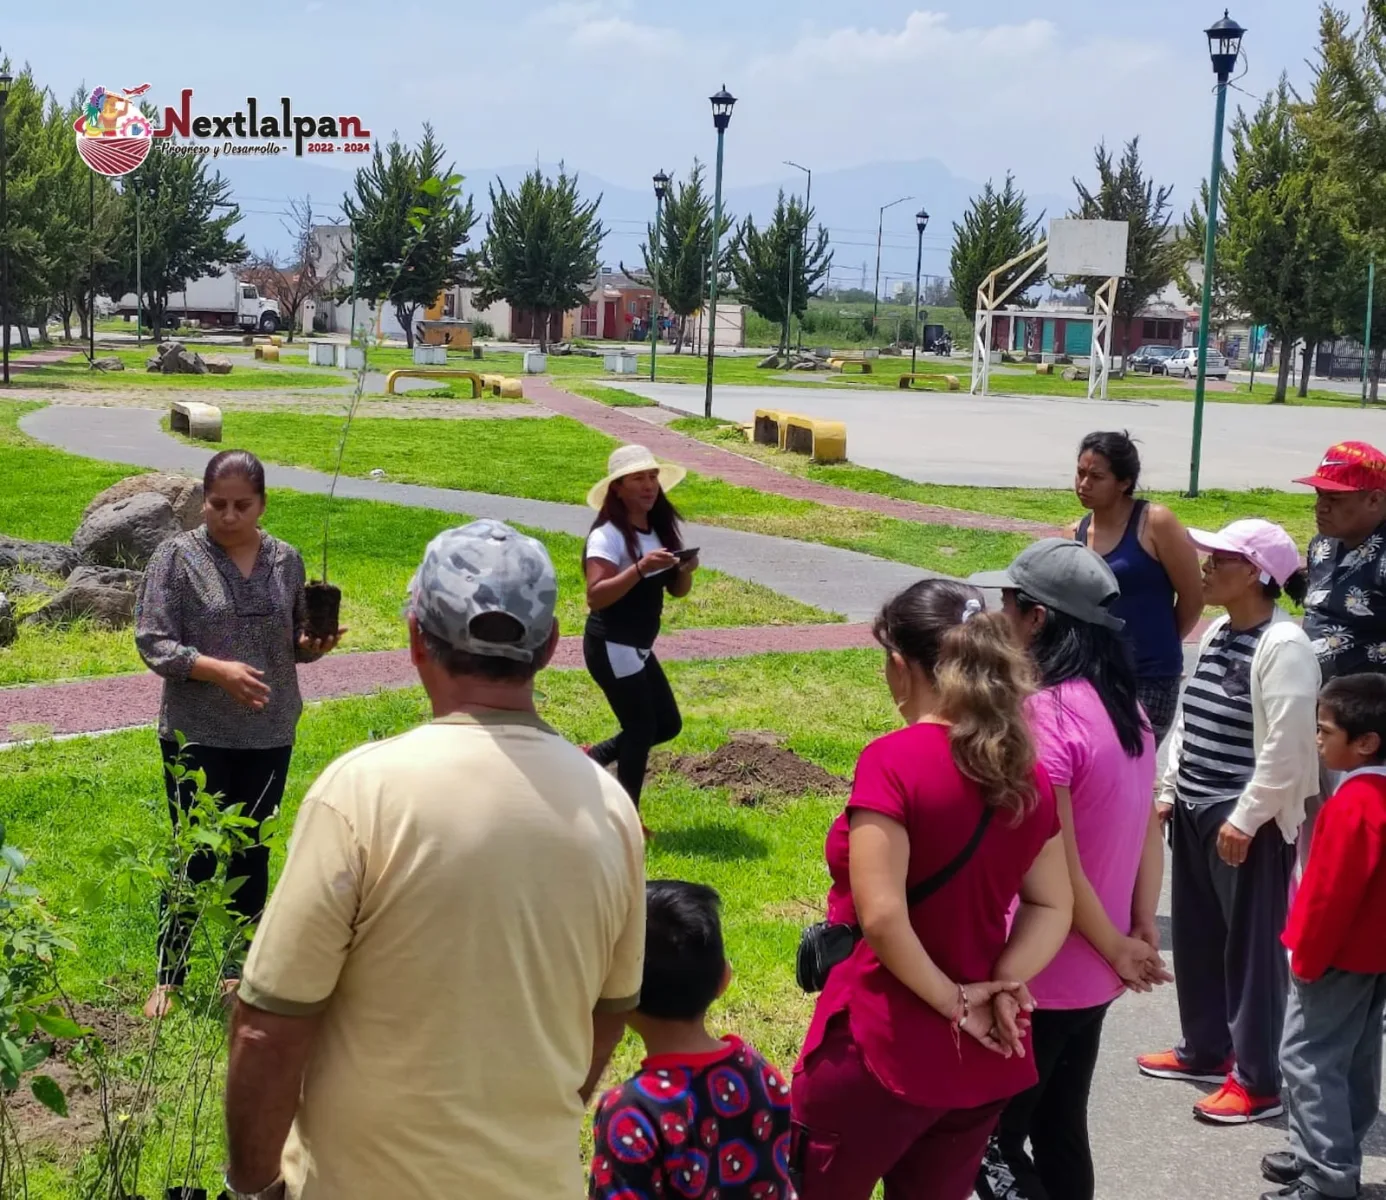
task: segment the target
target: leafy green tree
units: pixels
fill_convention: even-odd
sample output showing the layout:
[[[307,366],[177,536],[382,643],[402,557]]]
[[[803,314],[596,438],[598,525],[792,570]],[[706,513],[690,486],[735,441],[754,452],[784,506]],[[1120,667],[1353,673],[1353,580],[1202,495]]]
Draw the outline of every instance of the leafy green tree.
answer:
[[[1303,337],[1310,347],[1334,328],[1343,303],[1342,290],[1352,263],[1351,244],[1318,151],[1295,124],[1289,83],[1283,77],[1250,118],[1240,109],[1231,127],[1233,150],[1220,193],[1226,219],[1220,232],[1217,272],[1225,273],[1227,300],[1255,323],[1266,326],[1282,350],[1274,403],[1286,400],[1292,360],[1289,350]],[[1191,238],[1206,227],[1206,206],[1188,230]]]
[[[371,304],[390,303],[411,349],[414,343],[414,319],[419,309],[433,305],[444,289],[467,281],[474,260],[461,251],[477,221],[471,197],[461,197],[461,177],[441,168],[444,150],[427,123],[422,138],[416,149],[410,150],[396,137],[383,149],[377,144],[371,163],[356,172],[353,194],[344,196],[342,209],[353,231],[357,292]]]
[[[792,316],[804,317],[810,296],[828,274],[832,260],[827,230],[820,226],[816,238],[807,242],[807,235],[814,213],[804,208],[796,196],[787,201],[781,189],[772,218],[763,231],[757,229],[753,218],[748,215],[739,227],[732,243],[729,265],[735,289],[750,307],[764,319],[781,325],[780,353],[787,353]]]
[[[1150,300],[1171,282],[1180,266],[1181,248],[1170,236],[1172,186],[1158,186],[1145,175],[1139,152],[1139,138],[1133,138],[1126,146],[1118,162],[1102,143],[1095,150],[1097,185],[1091,188],[1077,178],[1073,180],[1079,201],[1072,215],[1083,220],[1126,221],[1129,227],[1126,272],[1118,285],[1114,308],[1121,330],[1119,352],[1125,360],[1129,327]],[[1090,298],[1094,297],[1106,279],[1085,278],[1081,281]]]
[[[702,309],[707,300],[709,275],[708,266],[712,251],[713,200],[704,190],[704,167],[695,159],[687,180],[678,183],[663,202],[658,229],[652,224],[647,227],[647,240],[640,246],[646,277],[653,278],[657,260],[660,299],[679,319],[675,353],[680,353],[685,340],[689,318]],[[732,225],[732,217],[724,211],[719,237],[723,276],[732,249],[727,235]],[[656,255],[651,255],[650,246],[655,247]]]
[[[951,257],[951,279],[959,306],[970,322],[975,316],[978,289],[990,273],[1037,244],[1043,213],[1032,220],[1028,217],[1026,196],[1016,186],[1013,176],[1008,173],[1000,193],[989,180],[981,194],[973,198],[961,224],[954,224],[954,244]],[[1023,268],[1004,276],[1001,291],[1022,272]],[[1025,288],[1011,298],[1018,303],[1029,289]]]
[[[46,221],[44,213],[53,167],[47,150],[45,128],[46,95],[36,82],[29,67],[15,76],[4,111],[7,151],[7,219],[0,233],[0,243],[8,248],[10,285],[2,319],[17,327],[20,346],[30,345],[29,327],[36,311],[45,309],[49,295],[48,277],[49,267],[43,235]]]
[[[209,175],[203,157],[173,153],[171,140],[156,142],[143,164],[122,179],[122,199],[113,250],[105,275],[112,295],[119,295],[141,286],[144,317],[156,340],[160,336],[171,293],[182,291],[188,282],[240,265],[249,255],[243,239],[231,236],[241,214],[231,199],[231,184],[218,173]],[[137,228],[141,260],[136,270]]]
[[[512,194],[499,179],[490,189],[491,205],[477,276],[479,287],[476,302],[482,309],[499,299],[535,315],[541,351],[547,351],[551,314],[569,311],[587,301],[590,285],[599,272],[599,253],[605,230],[597,215],[601,197],[586,203],[578,194],[576,177],[569,177],[561,164],[557,181],[548,178],[536,167]]]

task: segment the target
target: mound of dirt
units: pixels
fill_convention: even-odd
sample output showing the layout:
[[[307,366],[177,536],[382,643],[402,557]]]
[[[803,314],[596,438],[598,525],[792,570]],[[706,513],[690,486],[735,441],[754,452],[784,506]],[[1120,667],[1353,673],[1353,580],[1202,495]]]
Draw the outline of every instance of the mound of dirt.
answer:
[[[844,794],[847,790],[847,781],[800,757],[783,745],[783,739],[774,734],[758,732],[733,732],[728,740],[709,754],[676,756],[668,764],[668,769],[678,772],[698,787],[721,787],[729,790],[733,803],[740,805],[759,805],[770,797],[796,796],[809,792],[830,795]]]

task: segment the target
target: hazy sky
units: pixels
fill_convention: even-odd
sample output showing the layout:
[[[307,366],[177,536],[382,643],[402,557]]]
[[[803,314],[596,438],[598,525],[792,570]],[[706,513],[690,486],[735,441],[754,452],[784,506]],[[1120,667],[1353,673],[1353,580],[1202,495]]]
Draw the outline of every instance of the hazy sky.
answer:
[[[695,154],[709,159],[715,146],[707,97],[723,83],[740,99],[727,140],[727,171],[743,185],[784,177],[786,157],[826,170],[875,162],[937,158],[956,174],[978,180],[1013,170],[1029,192],[1067,192],[1074,171],[1086,173],[1097,138],[1115,143],[1140,133],[1156,175],[1178,185],[1182,205],[1207,168],[1214,84],[1201,29],[1222,15],[1220,4],[1171,0],[1155,5],[1123,0],[936,0],[931,7],[907,0],[871,0],[854,6],[831,0],[712,0],[662,5],[620,0],[515,0],[492,4],[346,0],[230,0],[226,4],[113,9],[103,0],[73,0],[48,8],[6,0],[0,49],[64,95],[80,83],[125,87],[150,82],[150,99],[163,106],[191,86],[201,111],[231,111],[251,93],[266,101],[287,93],[302,111],[359,113],[377,136],[397,129],[410,140],[430,120],[459,164],[487,167],[558,159],[614,182],[647,187],[653,165],[680,171]],[[1240,0],[1232,14],[1247,28],[1245,89],[1260,96],[1285,69],[1296,82],[1307,80],[1318,16],[1314,0]]]

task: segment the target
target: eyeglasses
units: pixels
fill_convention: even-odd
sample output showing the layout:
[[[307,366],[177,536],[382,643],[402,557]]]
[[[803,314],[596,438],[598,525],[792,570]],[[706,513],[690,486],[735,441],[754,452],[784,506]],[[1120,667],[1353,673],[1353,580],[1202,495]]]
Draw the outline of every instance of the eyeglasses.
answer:
[[[1245,565],[1250,561],[1243,556],[1224,552],[1211,552],[1206,560],[1206,564],[1213,569],[1220,569],[1228,566],[1239,565]]]

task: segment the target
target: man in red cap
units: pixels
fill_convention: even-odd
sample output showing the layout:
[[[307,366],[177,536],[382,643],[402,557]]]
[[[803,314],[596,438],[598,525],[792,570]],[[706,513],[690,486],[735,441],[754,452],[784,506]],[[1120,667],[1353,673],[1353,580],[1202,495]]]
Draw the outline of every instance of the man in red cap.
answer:
[[[1309,590],[1305,603],[1304,629],[1313,641],[1325,683],[1334,677],[1362,672],[1386,672],[1386,454],[1365,442],[1348,442],[1335,445],[1327,452],[1314,475],[1294,481],[1314,488],[1317,494],[1315,510],[1318,533],[1308,547]]]

